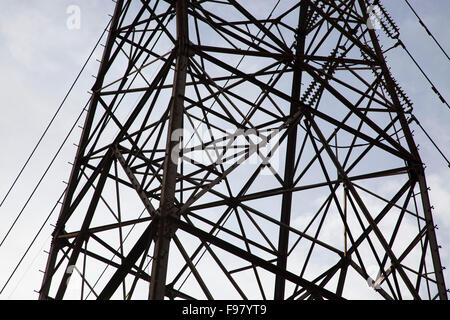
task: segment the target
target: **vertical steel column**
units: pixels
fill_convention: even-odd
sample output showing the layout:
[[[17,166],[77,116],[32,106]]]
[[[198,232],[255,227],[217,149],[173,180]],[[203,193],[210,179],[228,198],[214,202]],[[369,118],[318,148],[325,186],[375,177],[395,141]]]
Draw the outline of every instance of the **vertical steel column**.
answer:
[[[188,29],[187,0],[176,0],[176,7],[177,39],[178,42],[176,67],[174,77],[174,86],[171,100],[170,111],[170,116],[166,148],[160,205],[159,215],[160,219],[158,224],[154,250],[149,297],[152,300],[162,300],[165,296],[166,281],[169,251],[171,239],[176,229],[167,217],[176,215],[174,204],[177,169],[178,152],[174,152],[179,142],[177,138],[173,140],[174,134],[177,130],[182,129],[183,118],[184,98],[186,83],[186,77],[188,61]]]
[[[298,67],[294,69],[293,77],[290,112],[291,117],[297,112],[297,104],[300,99],[302,72],[299,66],[303,59],[306,35],[306,26],[308,6],[307,1],[302,1],[300,8],[298,29],[296,50],[295,65]],[[297,121],[292,126],[288,128],[289,132],[288,135],[286,157],[285,162],[284,189],[291,189],[293,185],[297,132]],[[287,258],[289,238],[289,232],[288,228],[281,226],[279,236],[277,266],[285,271],[287,264]],[[280,222],[285,225],[290,225],[292,201],[292,192],[283,192],[282,202]],[[285,291],[285,279],[282,275],[277,275],[275,281],[275,285],[274,300],[283,300]]]

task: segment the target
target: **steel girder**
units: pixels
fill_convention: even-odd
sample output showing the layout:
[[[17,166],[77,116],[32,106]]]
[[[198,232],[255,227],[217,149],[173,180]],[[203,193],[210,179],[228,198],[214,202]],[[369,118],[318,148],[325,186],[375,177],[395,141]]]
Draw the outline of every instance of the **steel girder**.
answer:
[[[364,0],[330,1],[309,0],[281,2],[266,0],[262,9],[251,2],[194,0],[184,1],[117,0],[109,33],[68,186],[55,230],[39,299],[87,298],[214,299],[332,299],[368,297],[390,299],[447,299],[446,290],[422,162],[409,128],[404,94],[390,74],[376,32],[368,27],[368,2]]]

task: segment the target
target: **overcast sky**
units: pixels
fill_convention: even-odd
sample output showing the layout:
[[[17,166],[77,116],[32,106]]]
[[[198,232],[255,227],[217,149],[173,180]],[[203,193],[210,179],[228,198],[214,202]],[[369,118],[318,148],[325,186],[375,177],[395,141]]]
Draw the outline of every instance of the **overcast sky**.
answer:
[[[0,135],[2,143],[0,162],[0,198],[2,199],[54,113],[106,25],[114,8],[114,2],[105,0],[78,1],[58,0],[0,0],[1,5],[0,16],[0,101],[2,101],[0,121]],[[100,47],[84,73],[29,166],[8,199],[0,209],[0,237],[3,238],[9,227],[18,214],[88,98],[88,92],[94,81],[91,75],[96,74],[101,53]],[[20,219],[16,227],[0,250],[0,284],[1,288],[64,188],[63,180],[67,181],[70,168],[67,162],[72,161],[77,148],[72,144],[77,142],[81,131],[76,129]],[[450,116],[448,109],[435,95],[428,84],[405,53],[400,47],[389,52],[388,61],[394,75],[414,104],[414,113],[445,154],[449,155],[450,134],[449,130]],[[446,99],[450,102],[450,63],[422,28],[413,14],[402,0],[385,0],[383,2],[400,29],[400,37]],[[445,162],[417,126],[413,124],[416,142],[420,145],[419,152],[426,165],[427,181],[431,189],[430,194],[435,222],[439,228],[437,232],[443,266],[450,266],[450,174]],[[38,291],[47,256],[42,250],[48,250],[52,228],[48,225],[0,299],[33,299],[37,297],[33,290]],[[444,48],[450,49],[450,18],[450,0],[409,0]],[[67,22],[72,13],[67,11],[72,4],[80,7],[81,19],[80,28],[69,29]],[[450,283],[449,272],[445,272],[447,287]],[[56,212],[51,222],[55,222]]]

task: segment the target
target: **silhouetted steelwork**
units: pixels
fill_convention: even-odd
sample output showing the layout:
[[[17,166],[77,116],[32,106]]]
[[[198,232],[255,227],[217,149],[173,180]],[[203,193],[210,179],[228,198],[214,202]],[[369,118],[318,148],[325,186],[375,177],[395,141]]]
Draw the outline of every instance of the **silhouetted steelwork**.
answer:
[[[188,299],[240,298],[285,299],[335,299],[357,297],[366,290],[375,290],[379,297],[387,299],[447,299],[445,285],[422,163],[408,125],[409,100],[390,73],[375,31],[368,27],[371,11],[367,0],[327,1],[312,0],[292,1],[151,1],[117,0],[116,7],[64,201],[56,227],[40,295],[41,299],[73,297],[107,299],[113,298]],[[384,9],[376,18],[388,36],[395,38],[399,31]]]

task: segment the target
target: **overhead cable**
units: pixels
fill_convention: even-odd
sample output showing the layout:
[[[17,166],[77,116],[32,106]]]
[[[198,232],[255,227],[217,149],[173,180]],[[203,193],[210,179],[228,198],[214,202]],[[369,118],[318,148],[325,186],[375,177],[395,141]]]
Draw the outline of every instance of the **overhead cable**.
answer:
[[[450,58],[441,45],[428,28],[411,5],[408,0],[405,0],[406,3],[411,10],[418,19],[420,23],[427,33],[434,41],[438,46],[445,56],[450,60]]]
[[[93,49],[90,53],[84,64],[69,89],[61,103],[43,132],[35,146],[17,175],[14,180],[12,184],[3,198],[0,204],[0,208],[2,206],[10,194],[16,184],[40,145],[57,116],[60,112],[66,101],[80,77],[88,63],[93,55],[100,42],[107,30],[111,22],[111,19],[107,26],[98,40]]]

